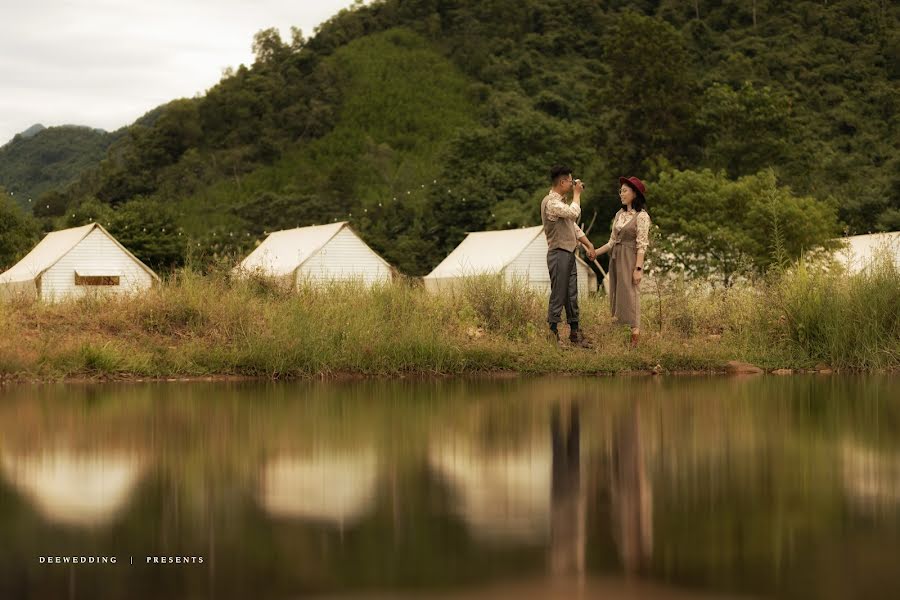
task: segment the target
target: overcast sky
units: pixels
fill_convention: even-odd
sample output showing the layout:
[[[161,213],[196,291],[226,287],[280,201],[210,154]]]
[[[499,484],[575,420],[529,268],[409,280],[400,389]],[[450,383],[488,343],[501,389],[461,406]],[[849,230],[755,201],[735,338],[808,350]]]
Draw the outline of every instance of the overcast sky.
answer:
[[[350,0],[75,0],[0,0],[0,146],[36,122],[48,126],[67,124],[87,125],[111,131],[130,123],[153,108],[172,99],[202,94],[219,80],[225,67],[252,63],[252,36],[261,29],[277,27],[285,40],[290,40],[290,26],[300,27],[307,38],[313,34],[313,28],[353,2]]]

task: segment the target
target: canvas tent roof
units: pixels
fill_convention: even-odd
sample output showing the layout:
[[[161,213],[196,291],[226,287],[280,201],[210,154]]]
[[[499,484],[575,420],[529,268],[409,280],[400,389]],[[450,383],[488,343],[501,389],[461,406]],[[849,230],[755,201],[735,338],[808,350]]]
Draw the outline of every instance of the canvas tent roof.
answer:
[[[487,273],[497,273],[518,257],[543,230],[542,225],[528,228],[492,231],[471,232],[426,278],[448,278]]]
[[[543,227],[539,225],[533,227],[505,230],[470,232],[467,236],[425,279],[439,279],[498,273],[514,261],[539,236],[543,235]],[[576,260],[580,263],[585,264],[583,260],[576,255]]]
[[[346,221],[330,224],[304,227],[272,232],[262,243],[241,262],[238,268],[245,271],[262,270],[269,274],[279,276],[288,275],[302,265],[314,254],[325,245],[345,227],[350,227]],[[381,259],[389,268],[389,264]]]
[[[0,275],[0,284],[30,281],[35,279],[54,265],[96,228],[100,229],[145,270],[154,278],[158,279],[157,275],[123,246],[97,222],[87,225],[49,233],[22,259],[15,265]]]

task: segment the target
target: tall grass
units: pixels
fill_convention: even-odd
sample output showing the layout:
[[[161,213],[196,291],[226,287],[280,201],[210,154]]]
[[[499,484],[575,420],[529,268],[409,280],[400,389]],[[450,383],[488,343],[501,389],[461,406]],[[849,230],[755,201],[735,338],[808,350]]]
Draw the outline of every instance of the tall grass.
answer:
[[[6,334],[0,340],[0,374],[23,378],[239,375],[279,378],[358,374],[370,375],[443,374],[504,370],[534,373],[557,372],[603,373],[629,369],[716,370],[730,359],[748,360],[765,367],[811,367],[820,361],[839,368],[896,368],[900,362],[900,274],[894,264],[884,261],[856,276],[801,263],[758,280],[727,288],[707,287],[678,278],[645,285],[642,303],[642,343],[635,352],[627,347],[628,331],[611,323],[606,297],[594,296],[581,301],[581,326],[596,346],[591,350],[559,348],[547,341],[546,298],[520,283],[489,277],[472,278],[446,294],[431,294],[413,279],[369,288],[359,283],[305,284],[294,290],[261,278],[234,278],[226,268],[204,273],[192,268],[182,269],[147,292],[133,297],[95,297],[53,304],[21,300],[0,305],[0,321]]]
[[[783,334],[794,347],[813,360],[820,360],[838,367],[861,368],[876,368],[895,367],[900,361],[900,271],[889,255],[881,254],[860,273],[852,274],[839,267],[824,268],[802,261],[778,273],[772,286],[775,299],[783,317]]]

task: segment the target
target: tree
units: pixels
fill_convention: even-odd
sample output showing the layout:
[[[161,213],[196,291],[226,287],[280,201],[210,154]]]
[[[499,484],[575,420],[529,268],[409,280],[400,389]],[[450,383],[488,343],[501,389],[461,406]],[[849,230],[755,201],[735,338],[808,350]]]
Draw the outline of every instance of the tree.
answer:
[[[776,254],[792,259],[817,248],[832,248],[840,230],[835,205],[810,198],[795,196],[789,188],[778,186],[773,172],[769,170],[735,180],[728,179],[724,172],[675,170],[661,173],[657,182],[649,186],[648,197],[652,199],[650,213],[660,233],[651,254],[654,266],[665,270],[682,270],[689,275],[717,279],[730,286],[736,276],[745,273],[762,272],[776,260]]]
[[[32,214],[38,218],[58,217],[65,214],[68,199],[66,195],[56,190],[53,190],[42,195],[34,205],[32,209]]]
[[[252,49],[257,64],[277,62],[284,59],[284,56],[291,51],[291,47],[283,42],[277,29],[275,28],[269,28],[255,33],[253,40]],[[295,36],[293,40],[295,43],[302,41],[302,35],[299,41]],[[296,34],[292,28],[292,37]],[[299,35],[299,29],[295,32]]]
[[[336,220],[346,220],[346,206],[336,203],[324,194],[313,194],[299,191],[295,186],[291,186],[282,193],[266,192],[247,199],[233,209],[235,215],[245,222],[248,230],[256,236],[265,232],[311,225],[318,225],[330,223]]]
[[[732,177],[754,173],[762,169],[780,164],[785,158],[788,142],[796,128],[792,123],[791,100],[783,90],[769,86],[756,86],[746,81],[738,90],[726,84],[714,84],[705,91],[696,122],[702,136],[703,164],[715,171],[723,169]]]
[[[610,153],[625,172],[639,172],[644,165],[644,161],[659,156],[682,159],[675,164],[685,164],[691,160],[690,115],[695,99],[696,81],[684,38],[677,30],[666,22],[626,10],[616,18],[604,39],[604,59],[610,71],[606,87],[596,98],[599,102],[595,108],[598,113],[598,144],[603,152]]]
[[[548,174],[553,164],[566,164],[582,174],[586,162],[593,153],[583,129],[536,111],[522,111],[504,118],[494,127],[484,127],[460,132],[455,139],[446,158],[443,179],[447,187],[433,189],[428,203],[433,207],[441,250],[448,251],[461,241],[466,232],[533,224],[539,220],[538,210],[540,199],[550,185]],[[498,207],[502,208],[504,218],[496,219]]]
[[[109,230],[127,249],[153,269],[158,270],[170,270],[184,263],[187,239],[180,228],[176,213],[170,206],[154,200],[138,199],[119,207],[109,218]]]
[[[66,212],[57,224],[65,228],[76,227],[95,222],[100,223],[108,228],[111,227],[114,209],[95,197],[88,197],[80,202],[68,207]]]
[[[31,249],[37,240],[37,226],[33,219],[24,213],[20,207],[13,202],[10,195],[4,188],[0,187],[0,273],[14,264]]]

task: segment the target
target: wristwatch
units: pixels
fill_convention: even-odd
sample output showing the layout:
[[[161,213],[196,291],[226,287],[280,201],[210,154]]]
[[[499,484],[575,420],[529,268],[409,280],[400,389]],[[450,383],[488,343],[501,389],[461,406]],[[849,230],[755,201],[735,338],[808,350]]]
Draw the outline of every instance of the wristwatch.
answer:
[[[642,267],[638,267],[640,266],[634,268],[636,269],[634,270],[638,271],[642,271]]]

